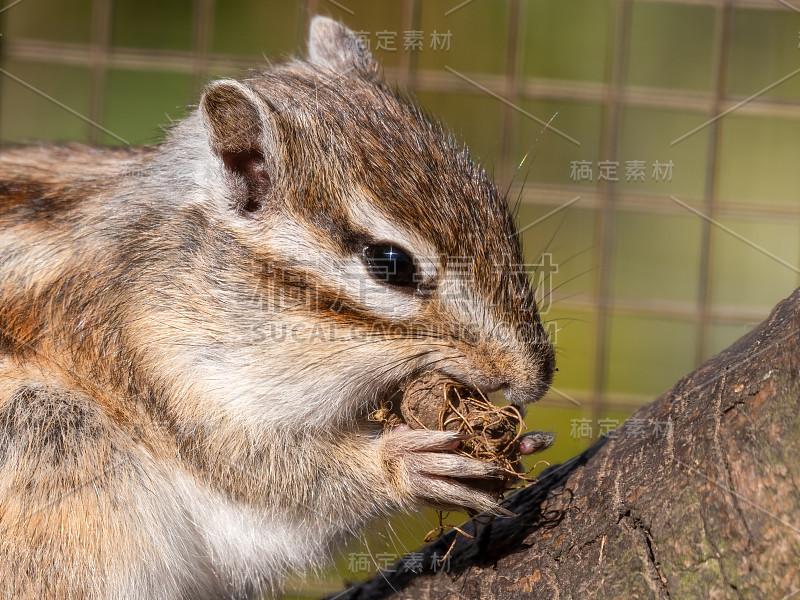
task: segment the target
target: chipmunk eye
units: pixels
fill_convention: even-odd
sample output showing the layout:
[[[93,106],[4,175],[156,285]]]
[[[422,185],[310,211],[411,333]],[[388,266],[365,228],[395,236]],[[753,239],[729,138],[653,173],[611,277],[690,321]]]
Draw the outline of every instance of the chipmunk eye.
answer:
[[[405,251],[395,246],[384,244],[366,246],[363,251],[363,259],[371,276],[378,281],[394,286],[409,287],[416,287],[417,283],[415,280],[416,268],[414,261]]]

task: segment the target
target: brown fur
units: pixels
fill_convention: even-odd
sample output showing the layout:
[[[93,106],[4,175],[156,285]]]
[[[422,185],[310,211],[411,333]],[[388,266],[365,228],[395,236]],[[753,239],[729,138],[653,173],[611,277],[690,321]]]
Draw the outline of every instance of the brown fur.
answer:
[[[375,517],[425,504],[495,510],[492,499],[457,479],[492,476],[492,469],[478,462],[453,463],[452,434],[401,430],[383,434],[365,418],[384,396],[418,373],[433,367],[481,390],[504,389],[517,404],[539,398],[552,378],[553,352],[537,317],[518,242],[504,199],[459,143],[379,80],[377,65],[349,31],[330,20],[313,21],[309,62],[292,61],[241,81],[213,82],[196,110],[159,147],[135,149],[95,149],[77,145],[12,148],[0,152],[0,536],[0,596],[23,598],[235,598],[278,587],[286,572],[325,560],[336,546]],[[428,279],[416,290],[391,290],[359,274],[364,244],[394,241],[395,232],[417,254],[430,247]],[[469,257],[457,270],[452,257]]]

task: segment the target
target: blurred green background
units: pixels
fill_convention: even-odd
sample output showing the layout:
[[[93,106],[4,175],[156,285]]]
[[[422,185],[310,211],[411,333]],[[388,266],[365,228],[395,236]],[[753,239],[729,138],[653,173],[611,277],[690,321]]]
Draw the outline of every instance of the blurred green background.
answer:
[[[528,427],[556,431],[558,444],[540,457],[554,463],[575,455],[699,364],[748,331],[800,283],[800,13],[779,1],[460,0],[259,0],[1,0],[0,5],[0,143],[71,140],[107,144],[157,143],[164,135],[162,127],[181,117],[197,100],[204,84],[215,77],[243,75],[247,69],[303,51],[308,23],[315,13],[341,19],[368,40],[388,79],[413,92],[430,113],[446,122],[467,142],[516,204],[528,262],[539,265],[545,252],[555,268],[541,282],[543,312],[560,354],[554,391],[528,412]],[[436,519],[429,513],[384,524],[343,555],[336,568],[291,588],[299,598],[342,588],[344,580],[360,579],[418,545]]]

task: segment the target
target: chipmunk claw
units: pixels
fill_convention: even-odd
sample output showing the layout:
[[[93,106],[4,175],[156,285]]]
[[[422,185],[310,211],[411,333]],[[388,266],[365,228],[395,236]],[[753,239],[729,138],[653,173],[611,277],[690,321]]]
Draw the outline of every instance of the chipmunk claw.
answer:
[[[469,486],[459,479],[500,479],[503,472],[498,465],[451,453],[459,443],[471,436],[453,432],[429,430],[414,430],[403,425],[385,434],[381,440],[382,463],[392,487],[396,490],[397,496],[407,508],[424,505],[442,509],[462,509],[493,514],[505,514],[492,495]]]

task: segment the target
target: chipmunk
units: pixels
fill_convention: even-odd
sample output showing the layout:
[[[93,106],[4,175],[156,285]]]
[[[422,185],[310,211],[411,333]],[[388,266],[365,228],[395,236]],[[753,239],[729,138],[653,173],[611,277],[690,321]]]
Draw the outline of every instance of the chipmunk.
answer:
[[[240,80],[224,79],[208,83],[196,108],[157,146],[138,148],[99,148],[71,145],[8,148],[0,152],[0,597],[25,599],[238,598],[278,592],[287,573],[321,564],[368,523],[391,514],[431,506],[498,512],[496,500],[468,482],[497,475],[496,466],[451,453],[459,434],[399,427],[385,431],[368,418],[371,411],[417,373],[435,370],[482,392],[500,390],[519,407],[544,395],[554,373],[554,351],[537,314],[512,217],[504,198],[462,145],[384,81],[374,57],[353,32],[333,20],[316,16],[311,25],[307,60],[291,60]]]

